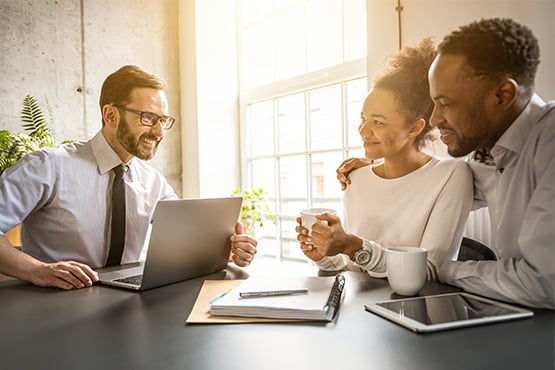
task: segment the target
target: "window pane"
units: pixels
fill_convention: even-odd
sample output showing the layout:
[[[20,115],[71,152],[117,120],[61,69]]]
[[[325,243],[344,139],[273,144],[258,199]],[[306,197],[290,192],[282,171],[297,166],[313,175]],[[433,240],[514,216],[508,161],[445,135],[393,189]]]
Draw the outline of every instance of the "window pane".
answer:
[[[291,217],[287,217],[282,219],[282,227],[281,231],[282,239],[282,253],[284,257],[286,257],[306,260],[307,259],[304,255],[300,249],[300,244],[297,238],[297,233],[295,229],[297,225],[296,219],[300,214],[300,209]]]
[[[240,5],[241,13],[240,11],[242,25],[247,25],[251,23],[255,22],[275,12],[281,8],[289,7],[288,6],[298,0],[281,0],[277,1],[273,0],[240,0]]]
[[[276,81],[301,74],[306,72],[306,57],[305,48],[306,47],[304,5],[300,5],[277,17],[276,22],[276,64]]]
[[[366,19],[366,0],[349,0],[343,2],[344,6],[344,23],[344,60],[347,61],[365,57],[367,56],[367,42]]]
[[[274,81],[275,79],[275,64],[274,46],[273,21],[271,18],[244,30],[243,35],[243,50],[241,63],[243,67],[242,74],[244,78],[242,80],[246,88],[250,88]]]
[[[304,94],[298,94],[278,99],[277,107],[278,111],[277,125],[279,138],[278,143],[278,152],[281,153],[304,152],[306,150],[305,129],[305,113]]]
[[[273,256],[277,256],[279,255],[278,246],[275,239],[271,239],[263,237],[264,238],[258,238],[257,251],[258,249],[258,255]]]
[[[354,149],[347,151],[347,158],[356,157],[357,157],[361,158],[365,156],[365,153],[363,147],[359,147],[361,148]]]
[[[256,160],[252,160],[251,165],[251,188],[263,188],[267,193],[269,198],[275,199],[276,195],[275,188],[275,163],[273,157],[268,159]],[[269,204],[269,205],[273,207],[273,204]]]
[[[314,201],[322,202],[327,201],[337,201],[342,199],[342,193],[341,188],[336,176],[336,170],[343,159],[342,152],[329,153],[315,154],[311,155],[311,190]]]
[[[248,127],[247,132],[247,137],[249,141],[250,155],[254,156],[269,155],[274,154],[273,111],[273,104],[271,100],[266,102],[256,103],[248,106],[247,117],[247,123]]]
[[[297,214],[299,210],[307,207],[307,185],[306,181],[307,177],[306,160],[305,155],[296,155],[298,156],[283,157],[279,159],[280,182],[281,200],[280,205],[282,214]]]
[[[315,90],[309,93],[309,99],[310,109],[309,113],[311,139],[310,150],[316,150],[336,148],[341,148],[342,144],[342,109],[341,86],[339,84],[324,88]]]
[[[294,258],[298,259],[302,259],[306,260],[307,258],[301,251],[299,242],[296,240],[284,240],[282,243],[283,252],[282,252],[284,257]]]
[[[343,62],[342,37],[342,20],[340,15],[342,14],[341,4],[341,0],[312,0],[307,3],[307,43],[308,65],[308,71],[313,71]]]
[[[349,81],[346,85],[347,117],[348,122],[347,127],[348,132],[347,135],[347,146],[360,146],[362,143],[359,133],[358,128],[361,122],[360,116],[367,93],[367,79],[365,78]]]
[[[267,202],[275,213],[275,223],[268,220],[257,232],[260,254],[274,256],[278,259],[290,259],[307,260],[299,247],[295,232],[296,218],[301,210],[309,206],[334,208],[342,218],[343,209],[342,202],[343,194],[334,172],[344,158],[364,155],[358,128],[363,101],[367,94],[367,78],[358,78],[364,74],[360,61],[352,62],[354,68],[341,68],[341,63],[366,57],[366,0],[238,0],[240,47],[240,101],[245,103],[246,135],[240,136],[246,139],[246,187],[263,187],[268,194]]]

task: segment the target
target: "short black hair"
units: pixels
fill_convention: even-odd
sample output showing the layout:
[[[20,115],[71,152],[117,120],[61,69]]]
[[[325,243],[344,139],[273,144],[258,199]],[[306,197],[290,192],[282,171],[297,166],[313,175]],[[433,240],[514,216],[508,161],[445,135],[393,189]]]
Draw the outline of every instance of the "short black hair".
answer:
[[[520,85],[531,88],[534,86],[535,75],[540,61],[540,51],[537,39],[529,28],[511,19],[503,18],[492,18],[473,22],[461,27],[445,37],[438,47],[439,54],[456,55],[465,55],[468,65],[478,74],[491,78],[512,78]]]

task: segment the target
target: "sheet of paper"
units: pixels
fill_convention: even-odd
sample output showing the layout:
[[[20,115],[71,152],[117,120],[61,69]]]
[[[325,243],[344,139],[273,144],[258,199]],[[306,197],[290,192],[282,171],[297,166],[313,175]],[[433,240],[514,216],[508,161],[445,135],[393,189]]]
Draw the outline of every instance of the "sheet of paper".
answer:
[[[266,322],[285,322],[300,321],[298,320],[281,320],[257,318],[239,317],[215,316],[210,316],[210,302],[232,289],[245,280],[205,280],[203,284],[190,314],[186,321],[187,324],[219,324]]]

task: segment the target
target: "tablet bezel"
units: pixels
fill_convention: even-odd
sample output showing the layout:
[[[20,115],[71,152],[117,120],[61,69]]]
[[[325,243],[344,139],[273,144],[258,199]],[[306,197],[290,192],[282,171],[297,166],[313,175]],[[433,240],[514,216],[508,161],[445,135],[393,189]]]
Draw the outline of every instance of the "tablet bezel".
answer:
[[[463,327],[479,325],[496,322],[526,318],[533,316],[533,312],[529,310],[486,298],[464,292],[449,293],[426,296],[411,297],[378,301],[365,305],[366,310],[385,318],[413,331],[419,333],[433,332]],[[399,314],[379,304],[405,301],[443,297],[446,296],[459,296],[477,300],[497,307],[501,307],[510,310],[510,313],[504,313],[499,315],[476,318],[433,324],[426,324],[408,317]]]

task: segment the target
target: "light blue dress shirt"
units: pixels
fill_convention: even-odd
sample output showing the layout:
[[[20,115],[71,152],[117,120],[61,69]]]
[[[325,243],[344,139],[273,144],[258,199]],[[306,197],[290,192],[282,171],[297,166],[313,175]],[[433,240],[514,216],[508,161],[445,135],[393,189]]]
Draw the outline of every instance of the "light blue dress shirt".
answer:
[[[110,237],[111,191],[114,174],[112,168],[120,164],[121,160],[108,144],[100,130],[90,141],[66,144],[54,149],[45,149],[29,154],[4,172],[0,178],[0,234],[21,223],[23,251],[44,262],[53,262],[63,260],[72,260],[85,263],[94,268],[103,267],[107,260]],[[122,263],[137,262],[140,256],[157,200],[178,198],[176,194],[161,174],[137,157],[128,162],[129,169],[124,176],[126,187],[126,237]]]
[[[498,261],[482,261],[450,262],[443,265],[440,274],[441,281],[461,287],[467,291],[503,300],[534,307],[555,308],[555,120],[555,102],[546,105],[536,94],[519,116],[499,139],[491,151],[495,165],[485,165],[471,160],[470,165],[473,170],[476,200],[488,206],[491,220],[491,248],[497,253]]]

